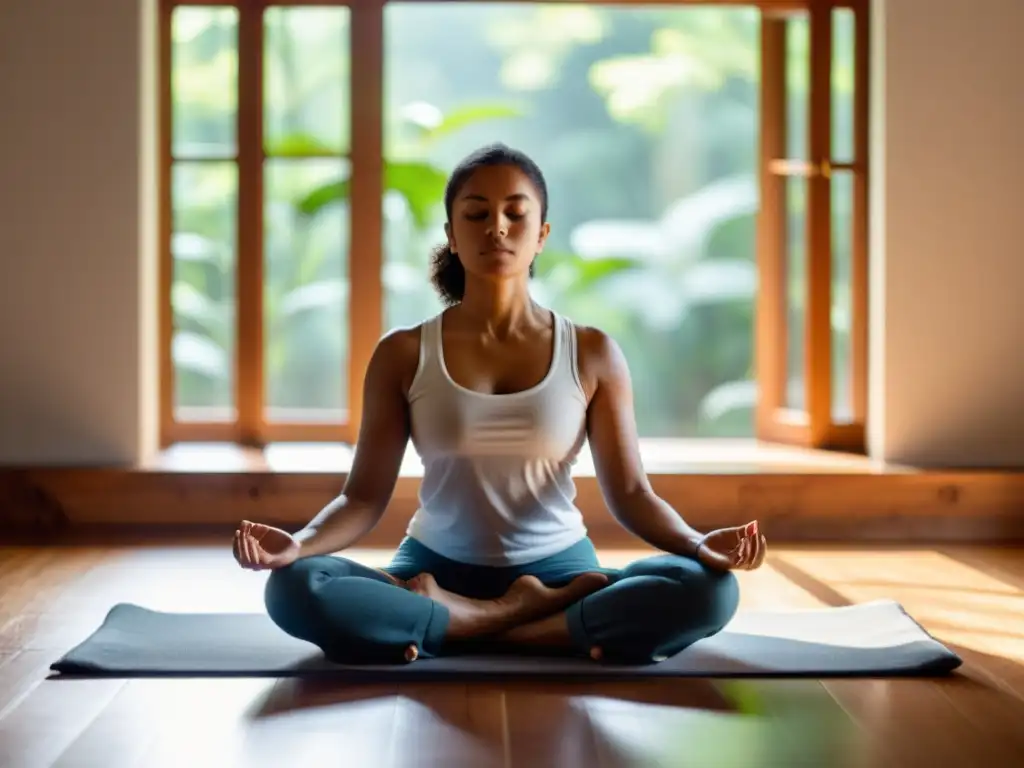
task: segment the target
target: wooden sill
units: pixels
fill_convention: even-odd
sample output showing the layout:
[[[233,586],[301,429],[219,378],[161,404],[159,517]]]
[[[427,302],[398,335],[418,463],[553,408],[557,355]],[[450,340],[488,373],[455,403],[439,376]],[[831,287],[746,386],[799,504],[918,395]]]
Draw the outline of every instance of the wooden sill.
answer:
[[[912,472],[911,468],[879,463],[861,455],[806,449],[742,439],[643,439],[640,443],[641,457],[647,472],[653,475],[730,474],[880,474]],[[352,445],[340,443],[275,443],[260,449],[229,443],[179,443],[162,450],[138,467],[142,471],[195,473],[215,473],[348,474],[355,454]],[[400,478],[419,478],[423,476],[423,466],[411,444],[400,469]],[[585,447],[574,470],[574,477],[596,477],[590,449]]]
[[[739,440],[643,440],[641,454],[655,493],[700,531],[757,519],[773,541],[898,541],[905,542],[1024,541],[1024,472],[968,470],[924,470],[879,464],[865,457]],[[136,467],[37,467],[0,469],[0,533],[20,528],[49,531],[93,526],[183,530],[191,526],[217,528],[229,533],[241,519],[258,520],[296,531],[342,490],[352,462],[352,447],[341,444],[273,444],[261,450],[230,444],[178,444]],[[637,542],[608,511],[589,453],[585,452],[575,470],[576,501],[595,544],[604,547],[636,546]],[[417,455],[409,451],[384,518],[362,544],[391,547],[400,541],[417,507],[422,468]]]

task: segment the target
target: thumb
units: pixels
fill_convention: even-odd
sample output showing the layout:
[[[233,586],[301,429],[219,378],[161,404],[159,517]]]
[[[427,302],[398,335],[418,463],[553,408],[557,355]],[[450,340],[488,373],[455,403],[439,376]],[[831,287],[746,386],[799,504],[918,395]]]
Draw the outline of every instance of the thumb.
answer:
[[[699,549],[698,559],[706,565],[721,570],[729,570],[732,566],[732,562],[729,556],[718,551],[706,545]]]

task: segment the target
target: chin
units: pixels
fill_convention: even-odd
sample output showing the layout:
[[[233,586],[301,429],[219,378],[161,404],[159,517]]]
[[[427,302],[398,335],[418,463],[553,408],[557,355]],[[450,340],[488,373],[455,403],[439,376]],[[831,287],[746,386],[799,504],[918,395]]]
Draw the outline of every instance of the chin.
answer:
[[[475,267],[477,272],[482,275],[506,277],[516,275],[524,271],[521,261],[515,254],[504,253],[481,256]]]

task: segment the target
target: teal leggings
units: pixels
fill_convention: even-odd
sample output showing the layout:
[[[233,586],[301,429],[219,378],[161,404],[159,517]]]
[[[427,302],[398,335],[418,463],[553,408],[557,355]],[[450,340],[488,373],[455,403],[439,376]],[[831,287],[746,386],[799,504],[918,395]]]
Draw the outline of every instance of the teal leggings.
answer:
[[[600,648],[603,662],[638,664],[660,661],[721,630],[735,614],[739,599],[738,581],[732,573],[713,571],[693,559],[665,554],[641,559],[620,570],[601,567],[594,547],[588,537],[557,554],[532,563],[510,567],[488,567],[457,562],[444,557],[411,538],[405,538],[385,571],[400,579],[408,579],[420,573],[431,573],[440,587],[471,598],[492,599],[502,595],[516,578],[531,574],[550,587],[563,586],[582,573],[597,572],[606,574],[609,584],[566,609],[573,655],[589,656],[592,647]],[[448,608],[428,598],[393,585],[382,572],[334,555],[305,557],[269,575],[264,600],[270,617],[285,633],[317,645],[330,660],[342,663],[404,663],[406,647],[416,645],[421,659],[496,647],[492,644],[445,641]]]

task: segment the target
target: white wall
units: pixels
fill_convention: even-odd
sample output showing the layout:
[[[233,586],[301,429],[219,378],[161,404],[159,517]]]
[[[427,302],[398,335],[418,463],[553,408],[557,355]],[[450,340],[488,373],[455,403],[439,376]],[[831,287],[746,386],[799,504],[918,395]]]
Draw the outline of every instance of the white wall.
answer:
[[[874,455],[901,463],[955,466],[1024,466],[1024,260],[1024,47],[1024,1],[1013,0],[876,0],[874,15],[874,126],[873,248],[872,401],[871,447]]]
[[[150,0],[4,0],[0,5],[0,225],[0,463],[101,463],[134,461],[152,443],[154,407],[153,202],[151,97],[143,86],[152,73]],[[871,445],[874,455],[896,461],[950,465],[1024,465],[1024,312],[1015,303],[1024,286],[1024,166],[1024,90],[1018,82],[1024,67],[1024,1],[1015,0],[875,0],[877,88],[874,135],[885,142],[884,153],[875,147],[874,288]]]
[[[140,244],[151,221],[140,196],[143,150],[141,116],[141,20],[149,10],[136,0],[4,0],[0,5],[0,206],[0,463],[95,463],[133,461],[152,432],[146,398],[153,386],[152,366],[142,366],[143,333],[152,332],[152,303],[141,304],[140,282],[150,277],[152,259],[143,259]]]

